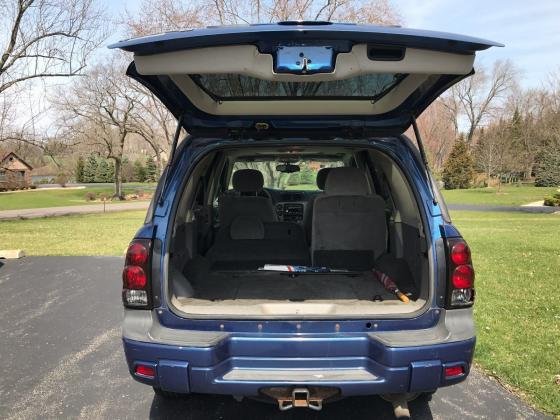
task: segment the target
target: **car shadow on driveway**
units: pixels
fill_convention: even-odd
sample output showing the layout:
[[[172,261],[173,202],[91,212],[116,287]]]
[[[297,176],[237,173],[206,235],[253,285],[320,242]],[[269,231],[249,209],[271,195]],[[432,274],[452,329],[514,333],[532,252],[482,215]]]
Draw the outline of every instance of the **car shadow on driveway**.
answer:
[[[353,397],[326,404],[321,412],[308,409],[294,409],[283,412],[279,411],[276,405],[245,398],[242,402],[237,402],[232,396],[212,395],[191,395],[179,400],[167,400],[154,395],[150,412],[150,419],[175,418],[181,417],[191,419],[242,419],[255,418],[278,419],[338,419],[351,418],[352,420],[378,418],[395,419],[391,404],[378,397],[371,396]],[[430,407],[426,399],[418,399],[409,404],[412,418],[426,420],[433,418]]]

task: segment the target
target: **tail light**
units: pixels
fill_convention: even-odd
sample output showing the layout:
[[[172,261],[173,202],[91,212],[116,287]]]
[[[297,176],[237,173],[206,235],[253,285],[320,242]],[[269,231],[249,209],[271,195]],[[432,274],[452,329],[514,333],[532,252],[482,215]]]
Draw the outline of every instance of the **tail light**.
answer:
[[[464,239],[460,238],[451,238],[447,240],[448,277],[447,296],[447,307],[451,308],[472,306],[475,296],[474,285],[475,273],[472,264],[470,249]]]
[[[129,307],[147,309],[151,308],[151,293],[150,270],[151,241],[146,239],[135,239],[128,247],[122,276],[123,282],[123,288],[122,295],[124,306]]]

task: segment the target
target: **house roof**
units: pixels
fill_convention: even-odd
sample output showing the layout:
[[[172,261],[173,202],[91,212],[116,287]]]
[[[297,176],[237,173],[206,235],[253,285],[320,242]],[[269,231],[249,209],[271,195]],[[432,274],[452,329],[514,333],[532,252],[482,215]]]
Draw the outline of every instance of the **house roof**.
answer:
[[[13,152],[10,152],[7,154],[0,160],[0,164],[2,164],[11,156],[12,156],[27,167],[30,171],[31,170],[34,168],[26,162]]]
[[[48,165],[46,165],[33,169],[31,173],[32,176],[53,176],[53,177],[57,175],[57,170]]]

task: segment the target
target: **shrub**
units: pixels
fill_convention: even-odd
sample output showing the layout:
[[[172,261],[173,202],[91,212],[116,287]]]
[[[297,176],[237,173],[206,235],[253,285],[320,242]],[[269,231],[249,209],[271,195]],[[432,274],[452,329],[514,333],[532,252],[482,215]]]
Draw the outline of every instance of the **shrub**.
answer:
[[[560,193],[556,193],[551,196],[546,196],[544,199],[544,205],[547,206],[560,206]]]
[[[445,189],[460,189],[469,188],[475,173],[474,168],[474,162],[469,151],[467,144],[463,141],[460,140],[455,142],[450,154],[444,166],[442,177]]]
[[[86,192],[85,196],[85,200],[88,201],[95,201],[96,199],[96,195],[95,193],[90,191],[91,192]]]
[[[68,181],[67,175],[63,173],[59,173],[56,178],[55,181],[55,183],[60,185],[61,187],[65,187]]]

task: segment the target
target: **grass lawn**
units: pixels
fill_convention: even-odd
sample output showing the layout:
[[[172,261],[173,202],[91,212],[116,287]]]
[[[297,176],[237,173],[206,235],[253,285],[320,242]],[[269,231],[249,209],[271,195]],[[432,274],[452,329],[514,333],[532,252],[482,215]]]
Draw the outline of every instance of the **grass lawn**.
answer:
[[[285,189],[287,190],[304,191],[318,191],[318,186],[314,183],[312,184],[304,184],[290,185],[286,185]]]
[[[541,200],[543,200],[546,195],[550,195],[558,189],[551,187],[536,187],[529,185],[518,186],[516,185],[504,185],[499,189],[492,187],[455,190],[441,190],[447,204],[458,204],[491,205],[517,206]]]
[[[102,193],[111,196],[114,190],[112,184],[102,185],[88,186],[82,189],[56,189],[50,190],[46,189],[28,190],[18,192],[0,193],[0,211],[33,208],[57,207],[90,204],[94,203],[86,201],[86,193],[91,192],[98,194]],[[146,190],[153,191],[155,184],[124,184],[124,193],[129,194],[138,191]]]
[[[473,258],[477,276],[475,284],[477,293],[475,312],[478,333],[475,359],[484,369],[520,390],[530,402],[554,414],[560,415],[560,385],[555,384],[555,375],[560,375],[560,247],[558,241],[560,230],[560,215],[475,212],[452,212],[453,219],[472,248]]]
[[[0,247],[4,249],[24,249],[28,255],[123,255],[125,249],[137,230],[142,225],[146,211],[126,211],[106,213],[20,220],[0,221]]]

